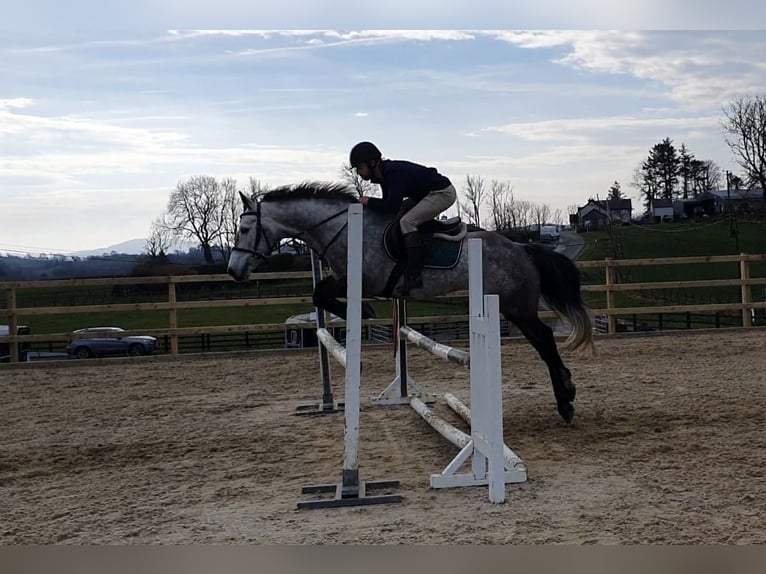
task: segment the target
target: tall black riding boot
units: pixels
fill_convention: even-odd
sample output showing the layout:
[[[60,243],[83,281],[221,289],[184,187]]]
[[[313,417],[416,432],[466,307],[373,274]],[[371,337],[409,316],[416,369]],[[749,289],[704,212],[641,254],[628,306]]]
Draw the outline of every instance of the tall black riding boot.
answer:
[[[424,261],[424,253],[420,231],[415,231],[403,235],[403,239],[406,252],[407,262],[407,266],[401,294],[408,295],[412,289],[423,288],[422,272]]]

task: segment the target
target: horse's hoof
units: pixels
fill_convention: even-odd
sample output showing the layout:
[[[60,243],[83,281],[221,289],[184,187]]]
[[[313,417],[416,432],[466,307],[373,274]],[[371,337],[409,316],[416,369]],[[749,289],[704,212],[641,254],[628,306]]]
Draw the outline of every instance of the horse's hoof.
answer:
[[[559,413],[567,424],[569,424],[572,422],[574,415],[574,408],[572,404],[568,402],[561,402],[557,404],[557,408]]]

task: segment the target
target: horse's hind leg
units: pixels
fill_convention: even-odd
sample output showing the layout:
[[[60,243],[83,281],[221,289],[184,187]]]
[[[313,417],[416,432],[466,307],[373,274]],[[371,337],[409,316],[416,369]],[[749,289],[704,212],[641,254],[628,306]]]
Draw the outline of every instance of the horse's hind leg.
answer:
[[[571,374],[569,370],[564,364],[558,352],[552,329],[540,320],[538,316],[536,315],[519,317],[515,316],[507,318],[517,325],[527,339],[531,343],[548,367],[558,410],[563,419],[568,423],[572,421],[574,414],[574,408],[571,402],[575,399],[576,389],[571,380]]]
[[[332,276],[328,276],[317,283],[314,289],[312,296],[313,304],[317,307],[325,310],[341,318],[346,319],[346,303],[339,300],[340,297],[346,297],[346,285],[345,278],[339,280]],[[376,314],[372,306],[368,302],[362,301],[362,319],[375,318]]]

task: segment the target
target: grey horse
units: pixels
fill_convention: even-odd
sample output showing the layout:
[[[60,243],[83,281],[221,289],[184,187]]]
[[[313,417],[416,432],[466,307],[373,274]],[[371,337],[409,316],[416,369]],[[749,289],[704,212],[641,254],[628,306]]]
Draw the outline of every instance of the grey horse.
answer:
[[[485,294],[498,294],[502,315],[517,326],[548,366],[558,411],[566,422],[571,422],[574,414],[573,402],[576,391],[569,369],[562,362],[551,328],[538,318],[538,306],[541,296],[549,306],[569,320],[573,330],[563,346],[569,349],[585,348],[594,351],[592,322],[589,310],[581,299],[579,273],[574,263],[565,256],[539,245],[516,243],[495,232],[473,228],[462,238],[479,237],[483,243],[483,281]],[[338,299],[345,296],[347,267],[347,212],[349,204],[359,200],[354,190],[342,184],[303,183],[274,189],[256,200],[240,193],[245,208],[241,216],[238,241],[229,258],[228,273],[237,281],[248,280],[253,258],[261,260],[274,251],[279,242],[286,238],[299,238],[326,261],[333,273],[316,286],[312,297],[316,306],[344,318],[346,305]],[[363,295],[368,298],[388,296],[387,285],[397,263],[383,246],[384,230],[390,226],[391,218],[365,209],[364,218]],[[446,269],[425,268],[423,272],[424,287],[412,292],[411,298],[427,300],[437,296],[468,289],[468,249],[462,249],[453,267]],[[363,311],[364,318],[375,316],[371,306],[366,304]]]

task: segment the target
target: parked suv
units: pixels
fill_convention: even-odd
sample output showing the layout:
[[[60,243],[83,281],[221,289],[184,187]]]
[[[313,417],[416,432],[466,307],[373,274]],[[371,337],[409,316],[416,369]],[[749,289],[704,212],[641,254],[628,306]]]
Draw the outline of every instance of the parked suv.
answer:
[[[156,349],[156,338],[149,336],[123,336],[124,329],[117,327],[92,327],[73,331],[74,334],[93,333],[93,337],[73,339],[67,347],[67,352],[70,357],[82,359],[93,357],[115,356],[117,355],[140,356],[153,353]]]

